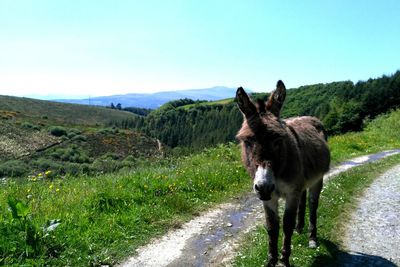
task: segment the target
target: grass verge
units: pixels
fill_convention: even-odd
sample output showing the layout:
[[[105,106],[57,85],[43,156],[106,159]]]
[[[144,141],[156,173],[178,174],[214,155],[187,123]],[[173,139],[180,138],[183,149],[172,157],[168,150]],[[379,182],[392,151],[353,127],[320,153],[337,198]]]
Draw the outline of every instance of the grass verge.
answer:
[[[334,266],[339,253],[346,253],[341,246],[341,231],[345,226],[344,222],[348,219],[350,214],[356,203],[357,197],[361,195],[364,189],[370,185],[376,177],[382,174],[389,169],[400,162],[400,155],[396,155],[376,162],[357,167],[341,174],[331,180],[325,186],[321,195],[320,203],[318,211],[318,231],[319,247],[316,249],[308,249],[308,235],[305,230],[302,234],[293,234],[292,243],[293,248],[291,258],[291,264],[304,267],[311,266],[315,267],[320,266]],[[260,226],[253,232],[248,234],[245,238],[244,244],[234,261],[234,266],[264,266],[267,255],[267,234],[264,227]],[[305,229],[308,227],[307,219]]]
[[[40,177],[30,177],[22,181],[8,179],[0,188],[0,265],[25,264],[41,265],[80,266],[114,264],[120,259],[130,254],[139,246],[144,244],[151,238],[164,233],[171,228],[178,227],[183,222],[213,204],[223,201],[248,190],[250,181],[239,160],[240,156],[235,144],[230,144],[207,150],[200,154],[168,162],[154,163],[132,172],[88,177],[47,178],[45,174]],[[46,231],[52,224],[54,229]],[[15,212],[9,211],[12,206]]]
[[[341,135],[332,136],[328,141],[331,151],[332,163],[336,164],[343,161],[357,156],[379,152],[381,151],[400,147],[400,123],[400,110],[379,116],[368,124],[362,132],[352,132]]]

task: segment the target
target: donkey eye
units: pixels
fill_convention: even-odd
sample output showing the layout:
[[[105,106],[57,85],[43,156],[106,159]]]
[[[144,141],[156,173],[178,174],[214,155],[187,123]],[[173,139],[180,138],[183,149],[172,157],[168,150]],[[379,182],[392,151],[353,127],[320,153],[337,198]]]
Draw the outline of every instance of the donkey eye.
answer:
[[[245,142],[244,140],[245,145],[247,148],[251,148],[253,144],[250,142],[246,140]]]
[[[246,148],[251,149],[254,145],[254,141],[252,139],[248,139],[244,141]]]

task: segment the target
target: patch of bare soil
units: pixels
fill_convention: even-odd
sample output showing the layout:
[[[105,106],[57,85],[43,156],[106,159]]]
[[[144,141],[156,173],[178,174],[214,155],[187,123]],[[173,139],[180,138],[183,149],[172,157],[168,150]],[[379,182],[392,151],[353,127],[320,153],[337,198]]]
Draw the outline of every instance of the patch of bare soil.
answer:
[[[15,124],[6,122],[2,122],[0,129],[0,160],[7,160],[14,159],[29,155],[34,152],[59,143],[60,139],[49,134],[48,132],[35,130],[23,129]]]

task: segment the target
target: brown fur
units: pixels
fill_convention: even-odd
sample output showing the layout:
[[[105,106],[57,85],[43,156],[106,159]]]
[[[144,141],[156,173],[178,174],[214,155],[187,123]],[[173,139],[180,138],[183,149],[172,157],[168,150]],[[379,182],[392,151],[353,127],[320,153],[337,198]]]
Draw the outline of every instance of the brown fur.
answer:
[[[328,171],[330,163],[330,153],[326,142],[327,138],[322,124],[317,118],[308,116],[293,118],[285,120],[280,120],[280,113],[286,94],[284,83],[278,80],[277,88],[271,95],[267,103],[258,102],[255,106],[241,87],[237,92],[237,99],[238,105],[244,116],[243,124],[237,135],[242,147],[242,160],[250,175],[254,180],[258,167],[268,170],[268,175],[272,175],[274,183],[271,192],[260,190],[255,184],[255,189],[263,201],[266,217],[266,226],[269,236],[269,257],[268,266],[274,266],[277,262],[277,241],[279,230],[279,220],[277,208],[278,204],[278,199],[282,197],[286,199],[286,205],[283,221],[284,238],[282,250],[282,262],[289,267],[289,261],[291,238],[297,213],[298,217],[297,230],[301,231],[304,225],[304,214],[306,194],[306,190],[309,189],[310,216],[310,245],[316,243],[316,213],[319,196],[322,186],[322,176]]]

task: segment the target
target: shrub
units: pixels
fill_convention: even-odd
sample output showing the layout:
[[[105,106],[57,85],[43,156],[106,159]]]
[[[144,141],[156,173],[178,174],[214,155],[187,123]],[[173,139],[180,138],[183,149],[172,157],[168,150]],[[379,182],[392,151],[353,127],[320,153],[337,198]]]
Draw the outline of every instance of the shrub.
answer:
[[[67,135],[69,139],[71,139],[75,137],[76,136],[81,134],[81,131],[77,129],[73,128],[72,128],[68,130],[68,134]]]
[[[64,136],[67,135],[67,132],[65,128],[60,126],[54,126],[50,128],[50,133],[55,136],[58,137]]]
[[[71,140],[77,142],[86,142],[87,140],[86,136],[82,135],[78,135],[74,136]]]
[[[99,130],[98,129],[98,133],[106,135],[110,134],[114,134],[119,133],[119,132],[118,128],[114,127],[110,128],[103,128]]]
[[[22,123],[21,127],[27,129],[34,130],[38,130],[36,131],[40,130],[40,127],[36,125],[32,124],[28,122],[23,122],[25,123]]]
[[[0,176],[4,176],[17,177],[21,176],[27,173],[28,171],[28,165],[24,162],[20,160],[12,160],[5,162],[0,165]]]
[[[109,159],[116,160],[120,159],[120,156],[117,154],[109,152],[106,153],[100,158],[105,159]]]
[[[52,170],[52,171],[57,173],[58,171],[62,169],[62,165],[49,159],[43,158],[39,158],[32,164],[36,167],[41,171],[43,171]]]
[[[82,151],[79,147],[75,145],[71,145],[70,147],[66,148],[59,148],[53,151],[50,155],[55,159],[56,159],[68,162],[81,163],[88,163],[90,162],[90,158],[86,155],[84,151]]]

